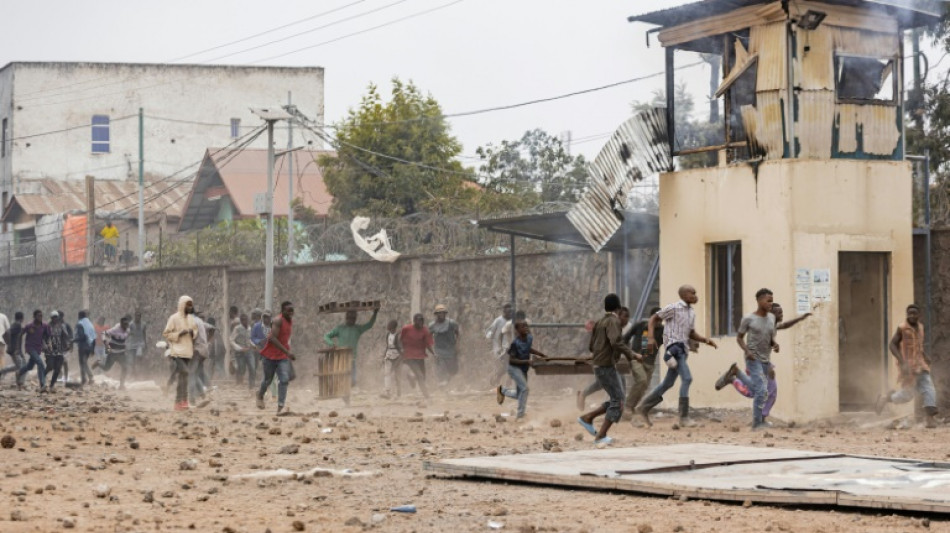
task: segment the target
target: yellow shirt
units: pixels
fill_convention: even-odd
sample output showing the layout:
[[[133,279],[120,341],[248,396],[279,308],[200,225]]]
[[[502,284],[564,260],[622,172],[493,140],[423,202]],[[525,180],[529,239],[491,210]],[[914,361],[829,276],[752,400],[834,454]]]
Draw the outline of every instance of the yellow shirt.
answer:
[[[119,232],[117,227],[113,225],[114,226],[107,226],[102,229],[100,233],[106,243],[114,246],[118,245]]]

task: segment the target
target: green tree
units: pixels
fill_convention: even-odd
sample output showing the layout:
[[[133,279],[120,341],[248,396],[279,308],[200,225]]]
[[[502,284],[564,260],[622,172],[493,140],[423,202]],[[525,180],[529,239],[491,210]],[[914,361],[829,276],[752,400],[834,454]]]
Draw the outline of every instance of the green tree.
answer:
[[[512,141],[504,140],[499,146],[487,145],[476,150],[477,155],[482,159],[480,181],[486,190],[503,195],[513,195],[520,198],[522,204],[531,205],[541,202],[573,202],[579,199],[585,188],[588,178],[587,162],[582,155],[574,156],[569,154],[559,139],[540,129],[526,131],[520,139]]]
[[[478,189],[465,184],[472,181],[471,174],[455,158],[461,151],[461,144],[451,133],[440,106],[431,95],[425,95],[411,82],[405,83],[394,77],[389,102],[385,101],[376,85],[370,85],[358,108],[350,110],[346,118],[337,125],[335,140],[336,156],[321,156],[325,182],[334,199],[332,211],[336,216],[349,217],[356,215],[383,216],[400,216],[429,211],[443,212],[447,209],[470,204]],[[414,164],[400,162],[394,157]]]

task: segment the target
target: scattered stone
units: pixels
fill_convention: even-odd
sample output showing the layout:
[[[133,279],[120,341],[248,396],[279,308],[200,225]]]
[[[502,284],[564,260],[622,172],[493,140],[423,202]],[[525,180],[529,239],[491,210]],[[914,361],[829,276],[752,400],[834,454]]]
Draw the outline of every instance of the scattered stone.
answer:
[[[292,522],[292,526],[295,531],[304,531],[306,527],[305,526],[305,525],[302,521],[296,520]]]
[[[373,524],[379,524],[386,520],[386,515],[378,513],[376,513],[372,515],[372,519],[371,520]]]
[[[300,446],[296,444],[289,444],[281,447],[278,453],[281,454],[298,454]]]
[[[16,443],[16,439],[10,435],[4,435],[0,440],[0,446],[5,449],[10,449],[14,447]]]
[[[752,506],[752,501],[748,499],[747,499],[743,502],[742,506],[745,508],[748,508]]]
[[[497,507],[493,509],[492,509],[490,514],[492,515],[490,516],[505,516],[508,514],[508,510],[506,508],[502,507]]]
[[[72,518],[66,518],[62,520],[62,525],[64,529],[71,529],[75,528],[75,522]]]
[[[95,497],[103,499],[108,497],[111,493],[111,487],[105,484],[101,484],[93,488],[93,493]]]
[[[145,493],[145,494],[143,498],[143,502],[148,503],[153,503],[154,501],[154,493],[151,489]]]
[[[25,521],[25,516],[21,510],[17,509],[12,511],[11,510],[10,519],[12,521]]]
[[[337,412],[335,411],[331,411],[328,413],[328,417],[332,418],[337,417],[339,416]]]
[[[140,446],[139,442],[135,441],[131,441],[129,444],[129,447],[134,450],[136,450],[140,448]]]
[[[651,525],[649,524],[638,524],[637,529],[638,533],[653,533],[653,529]]]
[[[271,435],[280,435],[282,432],[281,428],[276,426],[269,429],[268,432]]]
[[[463,425],[471,425],[475,423],[475,420],[471,418],[468,418],[461,421],[462,426]]]
[[[550,424],[550,427],[554,428],[558,428],[562,426],[562,423],[560,419],[552,419],[549,424]]]
[[[210,467],[217,468],[223,466],[223,464],[221,460],[215,458],[211,458],[208,462]]]
[[[360,527],[364,526],[363,522],[357,517],[354,516],[346,520],[344,523],[345,526],[356,526]]]
[[[185,471],[196,470],[198,465],[198,461],[194,459],[187,459],[189,460],[182,461],[179,466],[180,470]]]
[[[683,526],[679,525],[677,525],[673,528],[673,532],[675,533],[679,533],[684,531],[684,530]]]

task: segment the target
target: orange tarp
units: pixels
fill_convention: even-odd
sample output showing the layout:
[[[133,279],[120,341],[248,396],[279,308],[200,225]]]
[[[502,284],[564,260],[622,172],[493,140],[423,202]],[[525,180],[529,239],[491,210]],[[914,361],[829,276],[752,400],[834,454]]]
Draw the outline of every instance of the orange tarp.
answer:
[[[85,264],[86,258],[86,246],[87,219],[86,215],[68,215],[63,226],[63,256],[65,259],[65,264],[69,266],[80,266]]]

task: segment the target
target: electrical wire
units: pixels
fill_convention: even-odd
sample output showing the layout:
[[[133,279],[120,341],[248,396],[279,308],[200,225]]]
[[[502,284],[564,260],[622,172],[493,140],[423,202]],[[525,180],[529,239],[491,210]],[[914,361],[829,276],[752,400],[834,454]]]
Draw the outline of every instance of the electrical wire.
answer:
[[[250,62],[249,64],[255,64],[280,58],[340,41],[355,36],[386,27],[440,10],[462,2],[463,0],[454,0],[454,1],[393,20],[385,23],[319,43],[287,52]]]
[[[199,51],[188,54],[169,60],[168,63],[173,63],[199,55],[253,39],[284,29],[310,21],[348,8],[366,1],[367,0],[358,0],[348,4],[314,15],[249,36]]]
[[[214,62],[223,59],[280,43],[291,39],[353,20],[375,13],[406,2],[407,0],[398,0],[389,4],[382,6],[354,15],[314,28],[272,41],[206,60],[205,62]]]
[[[92,127],[92,124],[85,124],[74,126],[61,129],[20,136],[7,139],[7,142],[29,139],[49,135],[68,132],[80,129]],[[115,122],[123,121],[138,116],[136,115],[128,115],[120,117],[114,119],[110,119],[110,125]]]

